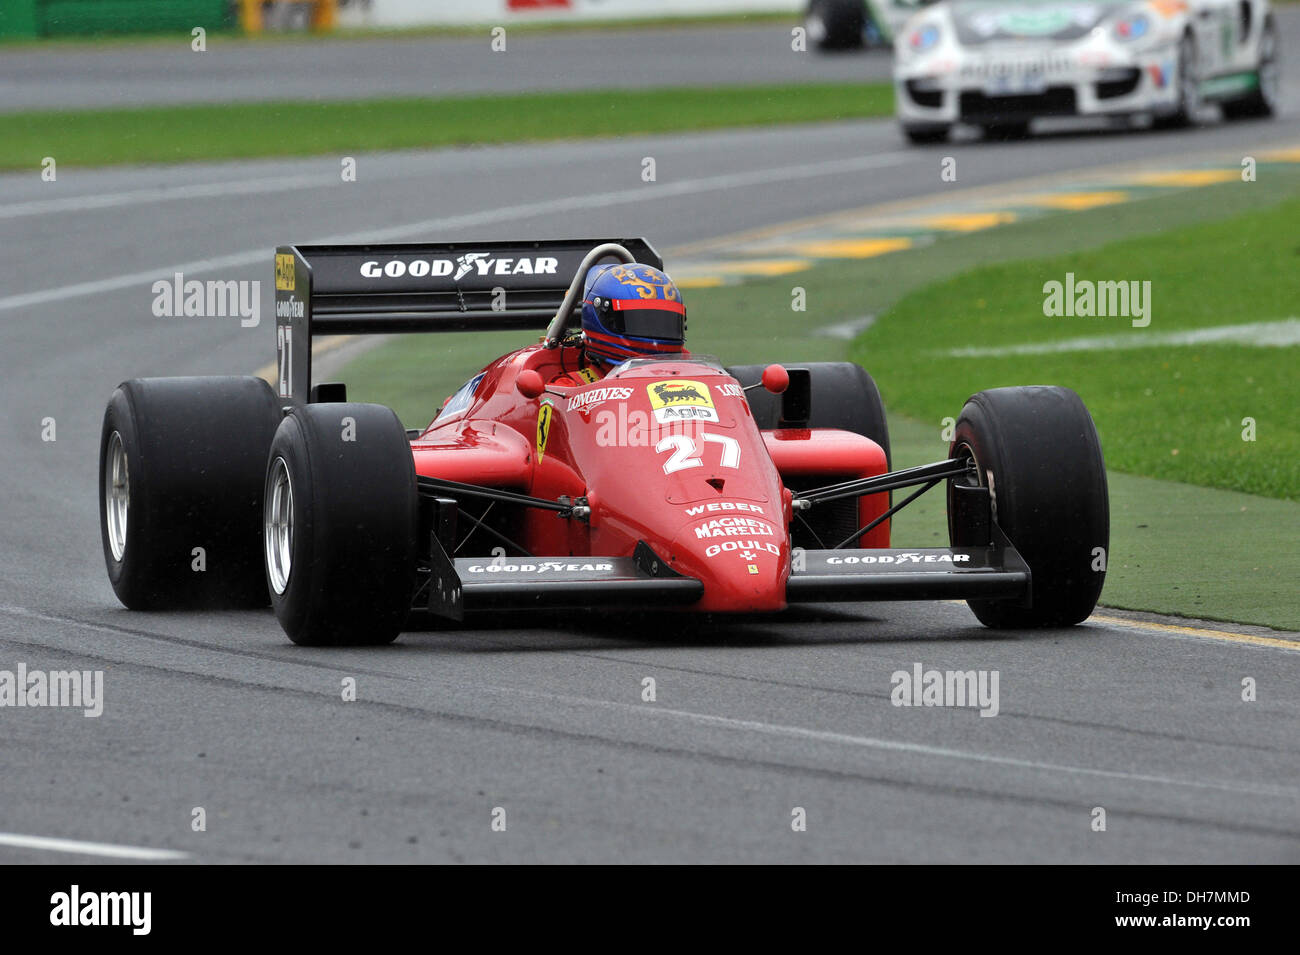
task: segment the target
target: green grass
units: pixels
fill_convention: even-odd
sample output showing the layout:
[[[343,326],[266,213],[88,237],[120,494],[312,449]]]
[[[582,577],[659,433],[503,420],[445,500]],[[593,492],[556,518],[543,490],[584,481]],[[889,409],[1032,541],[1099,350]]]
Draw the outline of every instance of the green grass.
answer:
[[[952,358],[949,349],[1060,341],[1085,336],[1143,334],[1300,317],[1300,243],[1297,238],[1300,198],[1271,209],[1252,212],[1222,222],[1187,227],[1062,256],[978,268],[911,293],[887,311],[853,349],[858,360],[868,360],[892,406],[924,421],[938,421],[976,390],[1012,384],[1047,383],[1070,386],[1085,399],[1098,426],[1109,467],[1125,472],[1300,501],[1300,434],[1294,418],[1300,403],[1300,349],[1216,345],[1152,347],[1050,354]],[[1044,282],[1064,279],[1068,271],[1083,280],[1151,280],[1152,320],[1148,329],[1133,328],[1125,318],[1051,318],[1043,316]],[[1256,441],[1243,441],[1243,418],[1256,420]]]
[[[1300,576],[1300,504],[1110,471],[1109,478],[1111,517],[1111,546],[1102,603],[1110,607],[1253,624],[1294,631],[1300,630],[1300,606],[1295,583]],[[943,546],[948,542],[943,496],[932,491],[898,514],[892,528],[895,541],[912,546]],[[913,466],[942,458],[948,449],[937,427],[892,413],[889,420],[895,467]]]
[[[43,157],[52,156],[62,165],[77,166],[354,153],[367,151],[646,134],[784,123],[812,122],[889,115],[893,110],[891,86],[884,83],[823,84],[662,89],[379,99],[320,103],[280,102],[0,114],[0,168],[37,168]]]
[[[438,25],[385,28],[341,27],[329,32],[265,32],[258,34],[246,34],[237,29],[223,30],[209,29],[207,35],[209,50],[238,44],[287,43],[326,44],[337,41],[484,37],[489,35],[492,23],[473,26]],[[747,26],[777,23],[793,26],[799,17],[792,12],[764,12],[760,13],[570,21],[557,20],[507,23],[508,36],[557,33],[626,31],[648,29],[686,29],[731,26]],[[187,29],[180,32],[77,34],[40,37],[0,36],[0,49],[45,46],[95,48],[130,46],[169,46],[180,43],[187,47],[192,39]]]

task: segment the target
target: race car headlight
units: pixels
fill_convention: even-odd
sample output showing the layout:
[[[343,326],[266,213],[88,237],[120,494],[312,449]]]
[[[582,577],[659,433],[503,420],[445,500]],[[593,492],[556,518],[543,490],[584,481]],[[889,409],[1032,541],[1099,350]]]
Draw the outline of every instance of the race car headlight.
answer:
[[[1122,17],[1115,23],[1113,31],[1115,38],[1122,42],[1135,42],[1148,37],[1152,30],[1152,24],[1150,19],[1145,13],[1136,13]]]
[[[918,26],[910,32],[906,40],[906,49],[913,54],[919,54],[927,52],[935,47],[939,43],[940,33],[938,26],[932,22]]]

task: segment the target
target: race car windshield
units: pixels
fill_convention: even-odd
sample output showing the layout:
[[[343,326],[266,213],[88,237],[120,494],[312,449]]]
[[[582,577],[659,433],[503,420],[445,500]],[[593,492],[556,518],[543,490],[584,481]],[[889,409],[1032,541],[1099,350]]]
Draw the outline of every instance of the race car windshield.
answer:
[[[720,359],[711,355],[687,353],[671,354],[649,357],[629,359],[619,364],[606,376],[606,380],[622,377],[638,377],[632,373],[642,369],[654,368],[657,372],[662,365],[688,362],[693,365],[704,366],[718,372],[725,371]]]

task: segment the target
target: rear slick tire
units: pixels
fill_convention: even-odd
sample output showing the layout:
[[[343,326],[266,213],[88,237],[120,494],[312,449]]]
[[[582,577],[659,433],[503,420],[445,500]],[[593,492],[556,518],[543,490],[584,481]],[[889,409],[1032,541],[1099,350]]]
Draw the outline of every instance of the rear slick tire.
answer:
[[[281,415],[277,398],[264,380],[250,377],[135,378],[120,385],[110,398],[103,418],[99,459],[99,504],[102,546],[109,579],[120,602],[131,610],[265,607],[269,601],[262,568],[261,497],[266,456]]]

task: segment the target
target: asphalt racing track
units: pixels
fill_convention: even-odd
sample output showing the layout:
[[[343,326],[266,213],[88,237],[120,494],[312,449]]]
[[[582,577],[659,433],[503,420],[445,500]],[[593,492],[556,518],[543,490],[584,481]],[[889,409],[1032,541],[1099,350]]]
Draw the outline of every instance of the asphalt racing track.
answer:
[[[1282,120],[1180,133],[1063,135],[1009,145],[969,143],[932,150],[906,149],[889,121],[604,142],[361,157],[357,183],[340,183],[337,159],[61,172],[56,187],[29,173],[0,176],[0,401],[5,409],[0,497],[0,668],[105,669],[105,715],[50,709],[0,710],[0,860],[96,860],[94,845],[37,848],[29,836],[178,851],[192,861],[877,861],[1294,862],[1300,859],[1300,746],[1295,735],[1300,652],[1105,620],[1067,631],[992,636],[959,604],[863,604],[804,608],[779,617],[708,624],[672,617],[631,621],[579,615],[493,620],[472,632],[408,634],[384,650],[311,650],[290,646],[269,612],[134,615],[118,606],[104,574],[97,522],[95,463],[103,404],[117,382],[133,376],[249,373],[271,359],[270,250],[288,240],[645,234],[670,255],[675,246],[806,216],[933,192],[941,155],[958,155],[964,188],[1122,161],[1239,150],[1243,154],[1300,141],[1300,88],[1290,79]],[[150,284],[179,270],[189,276],[264,280],[263,324],[153,318]],[[923,667],[1000,671],[1000,714],[890,706],[891,672]],[[1241,678],[1259,681],[1260,702],[1240,703]],[[659,182],[640,182],[640,159],[656,156]],[[340,700],[343,678],[357,679],[358,702]],[[641,702],[641,680],[656,678],[657,702]],[[807,832],[791,831],[792,808],[807,810]],[[206,809],[207,832],[190,830],[193,807]],[[1107,832],[1089,827],[1096,806],[1108,810]],[[507,831],[491,831],[493,807],[507,810]],[[43,418],[57,420],[57,441],[41,441]]]

